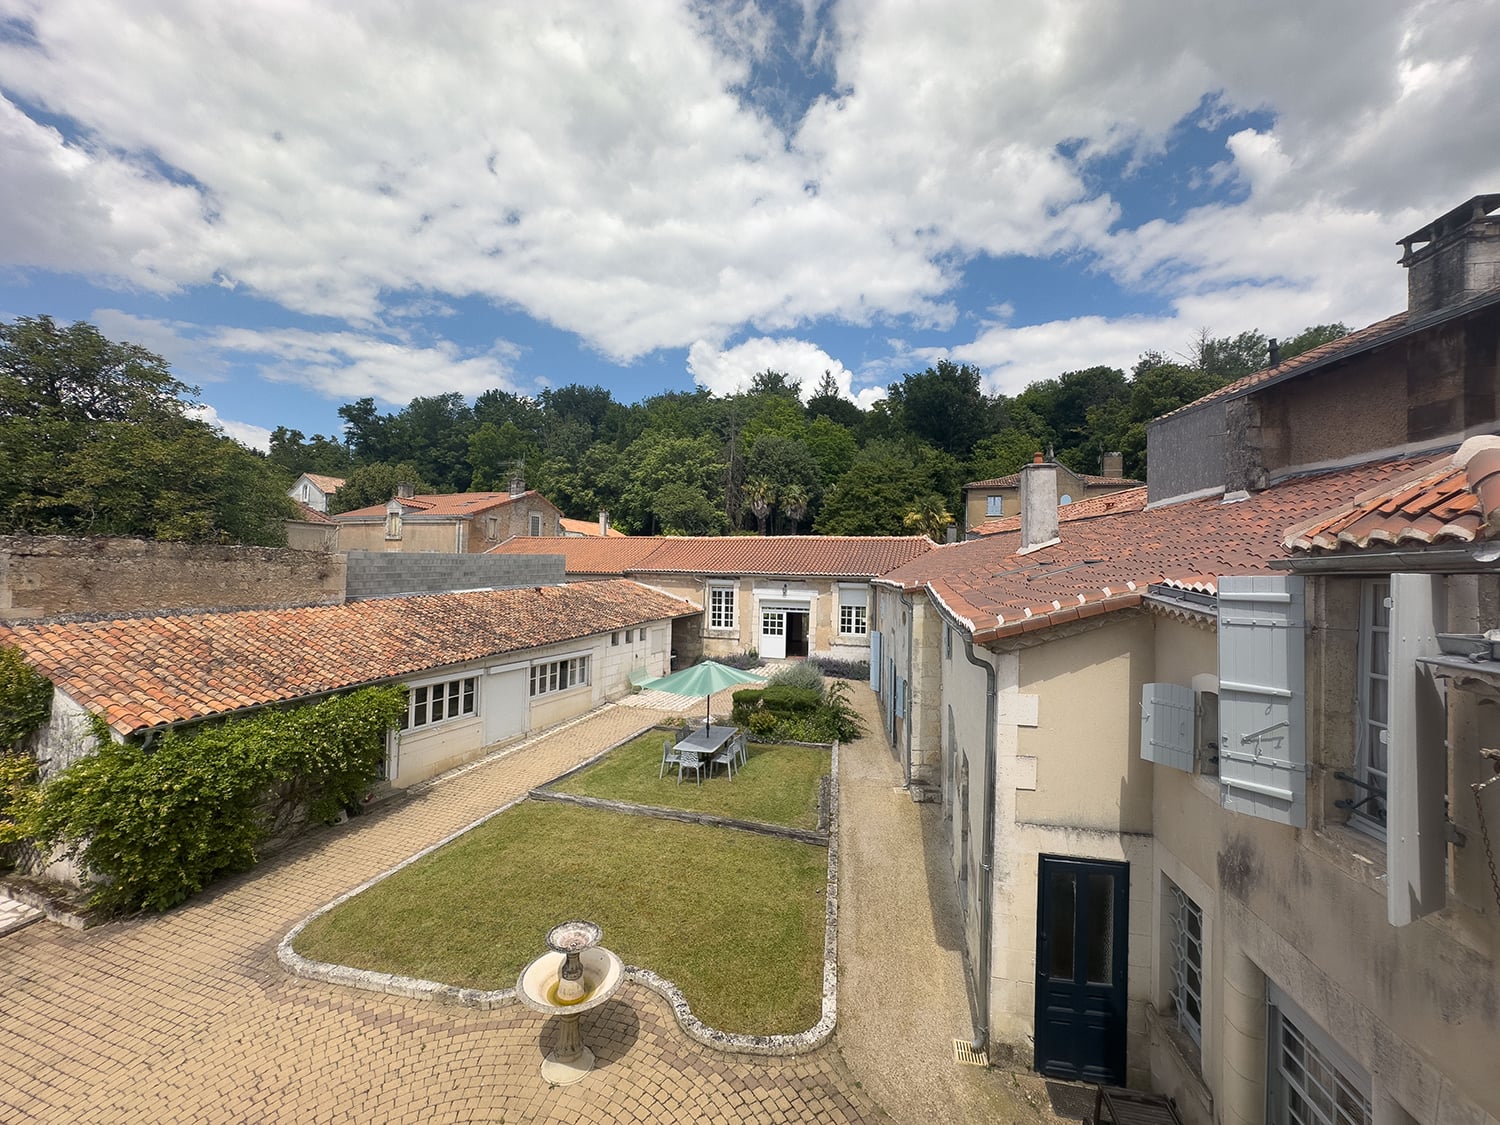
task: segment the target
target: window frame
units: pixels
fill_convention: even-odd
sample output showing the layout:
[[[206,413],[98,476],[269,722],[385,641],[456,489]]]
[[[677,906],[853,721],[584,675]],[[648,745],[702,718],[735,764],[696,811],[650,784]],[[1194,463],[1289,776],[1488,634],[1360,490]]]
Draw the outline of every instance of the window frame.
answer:
[[[1374,1125],[1371,1078],[1274,985],[1268,988],[1267,1095],[1267,1119],[1277,1124],[1301,1119],[1309,1125]],[[1307,1080],[1311,1079],[1318,1087],[1317,1093],[1327,1094],[1329,1109],[1322,1106]],[[1299,1119],[1290,1117],[1290,1103],[1294,1095],[1298,1099]],[[1356,1117],[1347,1114],[1351,1102],[1360,1115]],[[1340,1086],[1346,1094],[1346,1101],[1339,1100]],[[1320,1075],[1329,1080],[1326,1086],[1317,1081]]]
[[[385,520],[385,539],[390,540],[402,538],[403,526],[402,514],[398,511],[388,511]]]
[[[990,495],[985,497],[986,505],[986,518],[1000,518],[1004,516],[1004,499],[1003,495]]]
[[[1361,580],[1360,591],[1354,758],[1352,774],[1358,782],[1349,818],[1350,826],[1379,839],[1385,839],[1390,775],[1389,736],[1391,691],[1390,636],[1392,621],[1391,584],[1389,578]],[[1372,700],[1383,694],[1384,708],[1372,708]]]
[[[589,686],[591,682],[591,654],[584,653],[571,656],[533,662],[528,669],[528,698],[533,699]]]
[[[1170,933],[1166,948],[1169,958],[1167,967],[1168,993],[1177,1025],[1201,1053],[1203,1028],[1203,962],[1204,928],[1202,908],[1184,890],[1168,877],[1163,876],[1167,894],[1167,917]],[[1196,1018],[1188,1008],[1190,999],[1197,1012]],[[1191,925],[1196,922],[1196,934]]]
[[[841,637],[869,638],[870,630],[870,587],[839,586],[837,590],[837,634]]]
[[[454,721],[473,718],[479,715],[479,673],[427,681],[406,686],[406,710],[398,729],[401,734],[424,730]]]
[[[707,583],[707,595],[708,607],[707,626],[710,631],[718,632],[737,630],[739,625],[738,610],[738,582],[712,582]],[[727,602],[727,613],[721,612],[724,608],[721,602]]]
[[[528,523],[529,537],[542,537],[543,531],[543,514],[534,512],[529,514]]]

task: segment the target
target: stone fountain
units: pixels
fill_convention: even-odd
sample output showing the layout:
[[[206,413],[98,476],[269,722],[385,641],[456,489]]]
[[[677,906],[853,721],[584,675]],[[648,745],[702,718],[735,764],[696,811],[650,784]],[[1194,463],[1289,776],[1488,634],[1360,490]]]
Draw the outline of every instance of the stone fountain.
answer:
[[[569,1085],[579,1081],[594,1067],[594,1053],[580,1041],[579,1018],[583,1013],[603,1005],[615,992],[623,980],[623,967],[618,955],[598,945],[602,937],[601,927],[588,921],[574,920],[557,925],[545,936],[549,950],[523,968],[517,982],[517,995],[525,1006],[544,1015],[560,1017],[559,1041],[540,1067],[543,1076],[551,1085]]]

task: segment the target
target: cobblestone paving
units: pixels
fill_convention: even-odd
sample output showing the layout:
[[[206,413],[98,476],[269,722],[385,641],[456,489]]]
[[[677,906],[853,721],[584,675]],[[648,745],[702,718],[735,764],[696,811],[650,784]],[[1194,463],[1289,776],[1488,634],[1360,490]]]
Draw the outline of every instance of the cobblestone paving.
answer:
[[[612,706],[338,828],[318,833],[287,853],[163,916],[76,931],[44,922],[0,939],[0,1121],[14,1122],[510,1122],[871,1122],[885,1119],[831,1047],[796,1059],[764,1060],[724,1055],[695,1045],[679,1032],[662,1000],[628,984],[615,1001],[582,1018],[583,1035],[598,1057],[597,1071],[575,1087],[549,1089],[538,1072],[556,1026],[518,1006],[486,1014],[288,978],[275,962],[275,944],[293,924],[330,899],[660,717],[647,709]]]

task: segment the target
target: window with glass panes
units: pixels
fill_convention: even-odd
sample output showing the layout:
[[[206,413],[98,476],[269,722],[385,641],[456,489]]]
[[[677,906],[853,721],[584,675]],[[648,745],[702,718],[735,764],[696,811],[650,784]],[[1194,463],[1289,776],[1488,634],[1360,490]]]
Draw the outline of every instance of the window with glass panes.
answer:
[[[530,670],[530,693],[533,697],[582,685],[588,682],[589,656],[568,659],[533,665]]]
[[[840,606],[840,633],[848,635],[865,635],[867,631],[867,607],[863,605],[853,605],[845,604]]]
[[[1366,1084],[1344,1070],[1328,1051],[1281,1009],[1272,1008],[1272,1030],[1275,1041],[1272,1065],[1272,1093],[1269,1116],[1273,1125],[1372,1125],[1373,1117]]]
[[[730,585],[715,585],[709,587],[709,628],[714,629],[731,629],[736,626],[735,611],[735,587]]]
[[[1360,636],[1360,676],[1358,696],[1358,720],[1355,775],[1360,783],[1353,811],[1354,824],[1380,834],[1385,828],[1388,759],[1390,588],[1389,580],[1363,582]]]
[[[1167,881],[1170,930],[1170,984],[1173,1007],[1180,1027],[1193,1042],[1201,1047],[1202,1009],[1202,912],[1198,905],[1174,884]]]
[[[477,677],[464,677],[443,682],[413,687],[408,690],[408,708],[401,730],[419,728],[452,719],[475,714],[477,709]]]

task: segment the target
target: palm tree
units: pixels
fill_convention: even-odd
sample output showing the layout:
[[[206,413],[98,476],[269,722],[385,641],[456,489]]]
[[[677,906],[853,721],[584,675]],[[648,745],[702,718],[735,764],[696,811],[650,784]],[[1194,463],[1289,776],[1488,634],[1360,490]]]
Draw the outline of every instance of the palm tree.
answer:
[[[945,537],[946,529],[954,520],[946,508],[944,500],[936,494],[928,494],[916,500],[904,515],[904,525],[916,533],[925,535],[935,542],[942,542]]]
[[[759,535],[766,535],[766,520],[773,508],[775,499],[774,490],[770,482],[763,477],[758,477],[747,481],[743,489],[743,496],[747,499],[759,523]]]
[[[791,531],[796,534],[800,521],[806,513],[810,499],[808,491],[802,484],[793,483],[784,487],[781,498],[781,511],[791,522]]]

